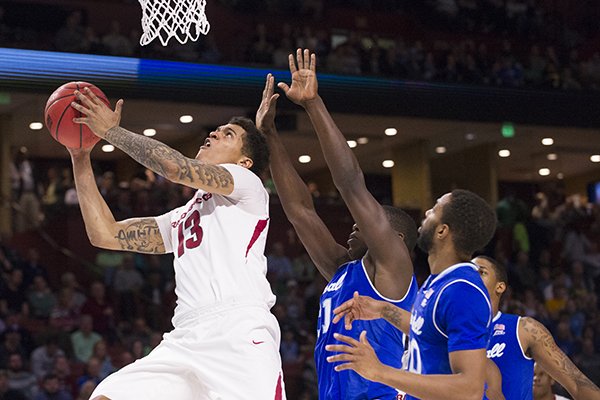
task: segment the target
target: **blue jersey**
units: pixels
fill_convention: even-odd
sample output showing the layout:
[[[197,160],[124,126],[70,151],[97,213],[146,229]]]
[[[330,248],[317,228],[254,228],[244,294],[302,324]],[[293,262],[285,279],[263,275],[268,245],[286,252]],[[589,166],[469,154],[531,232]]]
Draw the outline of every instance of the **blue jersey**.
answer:
[[[438,275],[430,275],[418,292],[411,314],[408,369],[410,372],[427,375],[436,374],[452,374],[449,358],[449,353],[456,351],[483,349],[487,348],[490,333],[491,309],[489,296],[475,265],[471,263],[462,263],[451,266]],[[405,399],[417,399],[409,395]]]
[[[357,339],[362,331],[366,329],[368,339],[382,363],[401,369],[403,351],[403,333],[383,319],[368,321],[354,321],[350,332],[345,329],[343,321],[332,324],[333,310],[346,301],[352,298],[355,291],[378,300],[385,300],[408,311],[412,306],[417,290],[417,284],[414,276],[405,296],[401,299],[396,301],[385,298],[378,292],[371,282],[361,259],[341,265],[321,295],[317,332],[317,342],[315,348],[315,358],[318,377],[319,400],[376,399],[396,399],[398,391],[390,387],[364,379],[354,371],[347,370],[339,372],[334,371],[334,364],[327,362],[326,357],[334,354],[325,350],[325,346],[331,344],[341,344],[333,337],[333,333],[340,333]]]
[[[487,352],[487,357],[495,362],[501,372],[502,378],[502,390],[504,395],[507,400],[529,400],[533,399],[532,385],[534,373],[534,360],[526,355],[519,339],[518,330],[520,316],[498,312],[492,322],[491,336]]]

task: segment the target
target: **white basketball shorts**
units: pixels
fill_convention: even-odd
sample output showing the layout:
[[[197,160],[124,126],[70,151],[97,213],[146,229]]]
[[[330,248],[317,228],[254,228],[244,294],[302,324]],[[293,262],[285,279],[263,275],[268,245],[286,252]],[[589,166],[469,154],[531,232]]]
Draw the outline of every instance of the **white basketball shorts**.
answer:
[[[162,342],[148,355],[109,376],[97,386],[90,399],[102,395],[114,400],[128,400],[132,399],[161,400],[167,399],[180,400],[286,400],[285,390],[279,352],[280,330],[277,320],[264,305],[234,302],[224,302],[178,316],[173,319],[175,329],[164,335]]]

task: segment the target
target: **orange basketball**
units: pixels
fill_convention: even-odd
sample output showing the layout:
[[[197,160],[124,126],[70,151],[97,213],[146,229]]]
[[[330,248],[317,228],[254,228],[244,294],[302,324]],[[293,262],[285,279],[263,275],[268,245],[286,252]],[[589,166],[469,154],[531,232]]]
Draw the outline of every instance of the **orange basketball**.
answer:
[[[75,89],[81,91],[87,87],[103,102],[110,108],[110,103],[104,93],[97,87],[92,84],[85,82],[78,81],[64,84],[54,91],[47,101],[45,108],[45,123],[53,138],[65,146],[71,148],[89,148],[95,145],[101,138],[95,135],[86,125],[74,123],[72,119],[84,116],[78,111],[74,109],[70,104],[74,101],[79,102],[74,94]]]

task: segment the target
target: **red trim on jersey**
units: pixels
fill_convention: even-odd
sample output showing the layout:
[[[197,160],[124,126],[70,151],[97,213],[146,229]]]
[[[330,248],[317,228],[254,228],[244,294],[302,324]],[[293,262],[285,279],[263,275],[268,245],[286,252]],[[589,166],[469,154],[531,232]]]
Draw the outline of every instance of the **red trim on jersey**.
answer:
[[[256,226],[251,239],[247,247],[246,253],[245,256],[247,257],[249,251],[266,227],[267,225],[268,219],[262,219],[264,220],[259,220]]]
[[[275,395],[274,400],[283,400],[283,396],[282,379],[282,375],[280,372],[278,379]]]

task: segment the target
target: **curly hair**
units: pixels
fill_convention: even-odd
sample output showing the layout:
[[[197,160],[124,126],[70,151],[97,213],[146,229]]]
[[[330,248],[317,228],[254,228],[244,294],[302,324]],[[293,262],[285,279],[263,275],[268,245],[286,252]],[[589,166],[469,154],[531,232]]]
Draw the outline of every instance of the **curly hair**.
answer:
[[[417,241],[417,228],[414,219],[403,210],[397,207],[384,205],[383,208],[386,214],[388,220],[393,229],[398,232],[403,234],[405,243],[409,251],[413,250]]]
[[[237,116],[239,117],[232,117],[228,123],[240,126],[244,129],[246,133],[243,138],[243,142],[242,153],[253,161],[253,166],[249,169],[259,177],[269,164],[270,154],[265,136],[260,132],[252,121],[249,118]]]
[[[474,193],[467,190],[457,189],[451,192],[451,198],[449,202],[444,205],[441,218],[441,222],[449,226],[452,233],[454,245],[459,254],[469,257],[476,251],[483,248],[492,238],[495,232],[497,220],[494,210],[490,207],[484,199]]]

